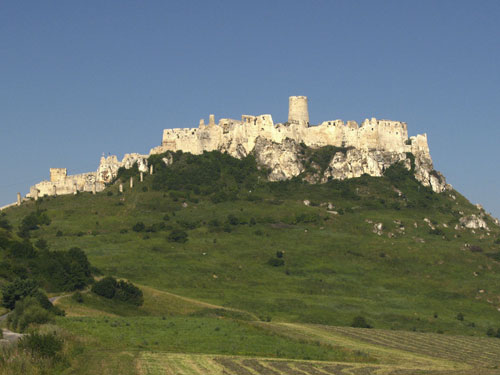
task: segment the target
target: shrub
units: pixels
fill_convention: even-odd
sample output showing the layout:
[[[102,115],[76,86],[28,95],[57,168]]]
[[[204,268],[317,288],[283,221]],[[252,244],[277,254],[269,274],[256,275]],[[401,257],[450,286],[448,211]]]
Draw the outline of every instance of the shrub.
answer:
[[[137,222],[137,223],[133,225],[132,229],[136,232],[141,232],[145,230],[145,228],[146,228],[144,223],[142,222]]]
[[[356,316],[351,324],[351,327],[360,328],[372,328],[372,326],[367,323],[366,319],[362,316]]]
[[[83,297],[82,293],[81,293],[78,291],[74,293],[71,298],[76,302],[79,303],[83,303]]]
[[[230,213],[227,217],[227,220],[229,224],[233,225],[237,225],[239,224],[239,220],[235,215],[231,214]]]
[[[102,296],[106,298],[111,299],[114,297],[116,291],[117,285],[117,280],[112,277],[109,276],[102,279],[97,282],[92,286],[91,291],[96,294]]]
[[[33,297],[27,297],[24,299],[16,302],[15,308],[12,313],[8,317],[8,323],[10,328],[15,331],[23,332],[32,324],[44,324],[53,320],[52,314],[47,310],[43,308],[37,298]]]
[[[117,281],[115,278],[108,276],[94,284],[91,290],[94,293],[108,299],[115,299],[127,303],[133,304],[140,307],[143,303],[143,294],[141,290],[137,287],[131,283],[123,280]]]
[[[176,229],[171,231],[167,238],[169,242],[185,243],[188,239],[188,235],[185,231],[178,229]]]
[[[1,228],[5,229],[9,231],[13,228],[12,227],[8,221],[8,220],[3,217],[1,218],[0,219],[0,228]]]
[[[56,237],[62,237],[63,236],[63,232],[60,230],[58,230],[56,234]]]
[[[19,228],[21,234],[25,235],[29,235],[29,231],[38,229],[40,225],[50,225],[51,221],[46,212],[42,210],[39,210],[32,212],[26,216],[22,219],[21,224]]]
[[[268,264],[275,267],[279,267],[284,265],[285,263],[284,259],[280,258],[273,258],[275,257],[268,259]]]
[[[115,298],[121,301],[139,306],[141,306],[144,300],[142,291],[137,287],[131,283],[126,281],[120,280],[117,285],[117,289],[115,294]]]
[[[464,316],[463,313],[458,313],[456,317],[457,320],[462,321],[464,320]]]
[[[437,228],[434,228],[429,230],[429,234],[438,235],[444,235],[444,233],[441,229]]]
[[[63,340],[58,337],[54,334],[50,333],[44,334],[40,334],[35,332],[30,334],[26,335],[20,339],[19,343],[19,347],[25,350],[29,351],[32,357],[44,357],[51,358],[55,357],[58,352],[62,350],[63,344]]]
[[[46,240],[42,239],[39,239],[35,242],[35,246],[40,250],[48,250],[48,244]]]
[[[10,283],[4,286],[2,290],[2,306],[12,310],[14,308],[17,301],[22,299],[25,297],[33,295],[37,290],[39,286],[38,282],[32,279],[27,279],[23,280],[17,279]]]

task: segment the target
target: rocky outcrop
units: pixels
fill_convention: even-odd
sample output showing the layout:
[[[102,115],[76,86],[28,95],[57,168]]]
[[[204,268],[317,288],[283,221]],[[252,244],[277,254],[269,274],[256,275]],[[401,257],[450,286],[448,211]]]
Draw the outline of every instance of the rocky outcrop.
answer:
[[[339,179],[341,180],[350,178],[359,177],[365,174],[378,177],[382,176],[385,169],[398,162],[406,160],[406,155],[402,153],[363,150],[355,149],[350,149],[345,152],[338,152],[334,155],[329,165],[324,172],[319,182],[326,182],[331,179]]]
[[[323,171],[317,164],[311,163],[312,171],[304,175],[304,179],[312,183],[323,183],[333,179],[341,180],[358,177],[364,174],[377,177],[383,176],[385,170],[396,163],[403,162],[409,171],[412,167],[412,160],[407,153],[350,148],[346,150],[336,152],[332,157],[327,167]],[[257,162],[270,170],[269,179],[273,181],[283,180],[298,176],[306,170],[304,157],[301,153],[302,148],[295,140],[287,139],[281,143],[275,143],[263,137],[259,137],[253,150]],[[415,178],[425,186],[431,187],[434,192],[440,193],[446,190],[448,186],[443,175],[433,169],[432,160],[424,153],[418,153],[414,156]]]
[[[428,153],[418,153],[415,155],[415,178],[425,186],[431,187],[434,192],[440,193],[446,190],[451,190],[451,187],[448,186],[444,177],[441,173],[435,170],[433,166],[433,163]]]
[[[489,230],[489,229],[485,221],[480,217],[474,214],[470,214],[472,215],[461,217],[459,220],[461,226],[470,229],[484,229]]]
[[[270,181],[277,181],[289,179],[302,173],[305,169],[302,161],[299,156],[300,151],[300,147],[295,141],[288,139],[279,144],[268,140],[262,137],[258,137],[253,152],[254,156],[259,164],[270,169],[270,172],[268,177]]]
[[[140,172],[148,172],[148,164],[147,160],[148,156],[135,153],[126,154],[125,155],[121,162],[119,162],[116,156],[101,157],[101,158],[97,173],[97,178],[98,182],[109,183],[113,181],[116,177],[118,173],[119,168],[123,167],[126,169],[132,168],[135,163],[137,163]]]

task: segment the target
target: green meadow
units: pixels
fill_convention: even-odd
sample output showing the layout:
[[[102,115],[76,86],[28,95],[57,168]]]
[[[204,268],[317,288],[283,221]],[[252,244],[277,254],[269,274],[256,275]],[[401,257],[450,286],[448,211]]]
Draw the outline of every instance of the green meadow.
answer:
[[[465,354],[460,357],[444,357],[425,350],[427,340],[439,343],[440,337],[462,337],[464,347],[490,346],[494,355],[483,362],[493,372],[498,339],[485,336],[488,328],[500,328],[500,229],[489,217],[454,190],[437,195],[404,173],[377,178],[366,176],[352,180],[313,185],[298,180],[270,183],[260,178],[260,173],[247,165],[239,178],[219,160],[214,168],[206,159],[201,164],[222,171],[214,181],[200,177],[197,184],[186,186],[182,179],[194,161],[181,159],[173,174],[146,177],[141,184],[133,171],[129,172],[136,180],[134,188],[118,193],[118,181],[99,194],[81,193],[74,196],[47,197],[6,210],[6,218],[16,229],[26,215],[37,210],[46,212],[52,223],[30,232],[31,241],[46,240],[51,251],[78,247],[85,251],[97,278],[108,275],[131,281],[144,291],[144,305],[139,307],[106,300],[86,290],[79,302],[68,296],[56,302],[67,314],[56,319],[56,324],[71,336],[73,355],[69,373],[179,373],[245,373],[238,366],[251,373],[312,373],[317,364],[303,363],[289,365],[260,363],[266,358],[358,364],[371,364],[384,374],[383,365],[401,366],[411,357],[418,371],[462,370],[472,365]],[[418,348],[398,344],[393,348],[382,339],[369,341],[370,335],[382,336],[381,331],[412,340],[420,334]],[[458,218],[472,214],[483,216],[490,230],[460,228]],[[361,316],[373,329],[350,328],[354,318]],[[205,359],[196,356],[211,355],[206,369],[202,363]],[[261,359],[243,364],[245,357]],[[346,327],[347,331],[335,331],[334,327]],[[322,373],[336,373],[331,370],[316,370]]]

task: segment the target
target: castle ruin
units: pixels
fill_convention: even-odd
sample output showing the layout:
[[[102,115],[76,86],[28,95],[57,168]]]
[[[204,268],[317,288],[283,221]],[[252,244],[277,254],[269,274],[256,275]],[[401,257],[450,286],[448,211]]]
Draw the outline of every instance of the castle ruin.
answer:
[[[127,154],[121,162],[114,156],[102,157],[97,171],[75,175],[67,175],[66,168],[50,168],[50,181],[43,181],[31,187],[28,197],[35,198],[48,195],[75,194],[80,191],[91,192],[100,192],[117,177],[119,167],[130,168],[137,162],[140,172],[149,172],[147,156],[177,150],[194,154],[217,150],[239,158],[258,152],[257,160],[274,171],[270,174],[271,180],[290,178],[301,173],[301,167],[297,166],[290,151],[291,144],[303,144],[312,148],[327,146],[334,146],[352,149],[345,155],[336,155],[332,160],[329,177],[342,179],[360,176],[365,173],[375,176],[381,176],[385,168],[396,162],[406,160],[406,153],[412,153],[417,160],[416,178],[437,192],[443,191],[446,185],[443,176],[434,171],[429,151],[426,134],[408,137],[407,124],[399,121],[366,119],[359,125],[356,121],[329,120],[317,125],[311,125],[309,121],[308,100],[306,96],[290,96],[289,101],[288,122],[274,124],[271,114],[253,115],[242,115],[241,120],[222,118],[216,124],[214,115],[209,115],[208,125],[202,118],[197,128],[176,128],[164,130],[161,145],[151,149],[149,155]]]

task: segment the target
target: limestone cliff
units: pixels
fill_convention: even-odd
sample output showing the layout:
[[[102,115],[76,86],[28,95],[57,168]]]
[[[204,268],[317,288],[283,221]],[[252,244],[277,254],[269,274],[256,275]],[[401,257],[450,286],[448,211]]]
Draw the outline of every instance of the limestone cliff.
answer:
[[[392,165],[398,162],[403,162],[410,171],[412,163],[412,158],[408,153],[400,152],[369,150],[363,150],[352,148],[344,151],[335,152],[324,170],[318,165],[312,165],[312,173],[304,174],[304,179],[312,183],[324,183],[331,179],[345,179],[359,177],[365,174],[378,177],[383,175],[384,171]],[[299,176],[306,170],[304,158],[300,157],[302,147],[293,140],[287,139],[279,144],[275,143],[264,138],[258,138],[253,152],[258,163],[270,169],[269,178],[273,182]],[[425,186],[431,187],[433,191],[440,193],[447,189],[447,185],[445,179],[440,173],[434,170],[432,161],[425,152],[414,155],[415,178]]]

